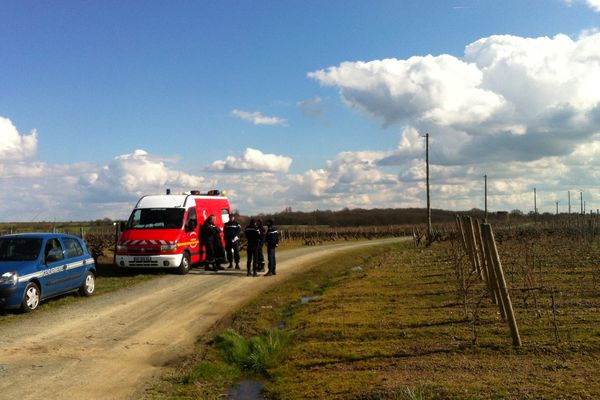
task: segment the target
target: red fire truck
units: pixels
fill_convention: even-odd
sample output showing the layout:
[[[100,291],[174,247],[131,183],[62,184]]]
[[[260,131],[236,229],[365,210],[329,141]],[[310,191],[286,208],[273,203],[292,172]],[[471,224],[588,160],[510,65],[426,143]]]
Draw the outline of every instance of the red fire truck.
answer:
[[[215,223],[222,231],[224,224],[229,220],[230,206],[228,199],[217,190],[212,190],[203,194],[198,191],[192,191],[181,195],[171,194],[168,189],[165,195],[150,195],[140,198],[126,223],[122,224],[122,233],[118,242],[115,260],[116,265],[123,268],[138,267],[174,268],[179,274],[187,274],[191,265],[201,263],[204,259],[204,254],[199,237],[199,228],[209,215],[215,215]]]

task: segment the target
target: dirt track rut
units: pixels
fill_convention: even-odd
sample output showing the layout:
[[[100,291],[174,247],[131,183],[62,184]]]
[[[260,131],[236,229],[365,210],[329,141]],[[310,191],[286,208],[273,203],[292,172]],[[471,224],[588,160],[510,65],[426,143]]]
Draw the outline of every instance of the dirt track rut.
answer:
[[[282,251],[278,253],[278,276],[248,278],[244,271],[209,273],[193,270],[186,276],[170,275],[142,283],[131,288],[110,293],[0,326],[0,398],[29,399],[129,399],[138,398],[147,381],[156,375],[168,361],[191,352],[196,338],[206,331],[217,321],[263,290],[276,283],[306,269],[322,258],[353,248],[393,242],[402,240],[396,238],[361,242],[356,242]]]

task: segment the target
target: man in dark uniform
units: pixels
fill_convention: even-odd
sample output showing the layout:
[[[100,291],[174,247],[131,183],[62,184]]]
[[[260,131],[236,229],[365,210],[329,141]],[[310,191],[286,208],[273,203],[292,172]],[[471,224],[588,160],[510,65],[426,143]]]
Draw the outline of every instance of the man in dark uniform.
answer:
[[[228,269],[233,267],[233,263],[235,260],[235,269],[240,269],[239,262],[240,258],[239,253],[239,237],[241,233],[241,227],[239,223],[235,220],[235,215],[231,214],[230,213],[228,222],[224,224],[224,235],[227,260],[229,263]]]
[[[267,222],[267,230],[265,236],[265,242],[267,247],[268,265],[268,273],[264,275],[269,276],[276,275],[276,261],[275,250],[278,245],[279,241],[279,234],[277,229],[274,225],[272,220],[270,218]]]
[[[215,216],[210,214],[204,222],[200,229],[200,237],[205,253],[205,269],[208,271],[212,270],[217,271],[222,268],[220,266],[220,262],[224,257],[224,251],[222,246],[220,229],[214,224]],[[211,268],[211,264],[215,265]]]
[[[214,215],[208,216],[200,228],[200,239],[204,248],[205,256],[204,262],[206,270],[212,270],[211,266],[215,261],[215,251],[214,247],[215,237],[214,239],[215,231],[213,228],[214,224]]]
[[[255,219],[252,218],[249,223],[249,225],[245,228],[244,233],[247,240],[247,276],[251,276],[251,265],[252,267],[253,276],[257,276],[258,250],[260,239],[260,232],[256,223]]]
[[[264,261],[263,246],[264,244],[266,231],[263,225],[262,220],[260,218],[255,221],[259,230],[260,236],[260,238],[258,248],[257,259],[258,271],[260,272],[264,272],[265,260]]]

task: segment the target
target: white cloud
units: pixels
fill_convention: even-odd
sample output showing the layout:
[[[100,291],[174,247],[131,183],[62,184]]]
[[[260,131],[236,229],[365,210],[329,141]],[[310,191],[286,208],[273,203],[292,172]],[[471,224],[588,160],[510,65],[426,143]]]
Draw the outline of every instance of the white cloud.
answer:
[[[591,8],[596,12],[600,12],[600,0],[580,0],[578,1],[584,2],[587,6]],[[568,6],[572,6],[577,0],[563,0]]]
[[[597,12],[600,12],[600,0],[586,0],[587,5]]]
[[[382,121],[385,127],[397,124],[413,129],[419,132],[429,132],[438,145],[438,162],[449,164],[477,163],[487,161],[529,161],[550,156],[562,156],[570,153],[578,143],[584,143],[595,133],[600,131],[600,92],[597,88],[600,77],[600,32],[585,32],[576,41],[563,34],[554,37],[526,38],[507,35],[486,37],[469,44],[462,59],[448,55],[415,57],[404,60],[390,59],[362,62],[349,62],[307,74],[322,84],[337,87],[344,103]],[[401,163],[411,157],[406,146],[415,141],[406,136],[407,141],[396,154],[394,162]]]
[[[467,45],[462,58],[444,55],[343,63],[308,75],[323,84],[338,88],[344,104],[378,120],[399,135],[397,148],[344,152],[333,155],[324,163],[290,175],[291,158],[248,148],[241,154],[215,161],[206,169],[207,177],[196,176],[178,159],[149,154],[142,150],[117,156],[103,167],[89,163],[56,165],[36,160],[37,133],[20,134],[10,120],[0,117],[0,220],[125,218],[139,196],[171,189],[175,192],[197,189],[218,188],[227,191],[233,207],[246,214],[281,210],[288,206],[298,210],[388,207],[423,207],[425,203],[424,133],[430,133],[432,207],[463,210],[483,206],[483,174],[488,176],[489,207],[493,210],[521,209],[526,212],[533,208],[533,187],[537,188],[539,210],[554,212],[556,200],[565,210],[570,189],[574,209],[579,190],[583,190],[589,209],[600,208],[600,91],[600,33],[590,29],[575,39],[562,35],[529,39],[507,35],[486,37]],[[233,115],[257,123],[282,124],[283,119],[235,110]],[[300,109],[319,114],[322,104],[320,96],[296,104]]]
[[[0,116],[0,160],[20,160],[30,158],[35,155],[37,148],[37,133],[35,129],[28,135],[21,135],[10,119]]]
[[[169,168],[162,159],[151,155],[143,150],[136,150],[132,153],[121,155],[114,158],[112,162],[102,168],[96,173],[90,175],[84,185],[88,186],[92,195],[89,199],[98,199],[98,195],[118,199],[134,199],[148,193],[162,193],[169,187],[174,193],[203,187],[205,181],[204,178]]]
[[[235,109],[230,113],[234,116],[247,121],[251,122],[256,125],[285,126],[287,121],[283,118],[271,116],[264,116],[259,112],[249,112]]]
[[[272,154],[266,154],[257,149],[247,148],[241,157],[227,156],[225,160],[218,160],[212,163],[207,169],[213,171],[228,172],[250,171],[273,172],[287,172],[291,166],[292,160],[290,157]]]
[[[430,56],[412,57],[406,60],[391,59],[377,60],[369,62],[345,62],[336,67],[309,73],[308,76],[318,80],[324,85],[338,86],[344,102],[350,106],[364,111],[382,119],[387,126],[397,122],[426,121],[445,125],[484,120],[504,105],[502,97],[481,87],[483,75],[475,66],[448,55]]]

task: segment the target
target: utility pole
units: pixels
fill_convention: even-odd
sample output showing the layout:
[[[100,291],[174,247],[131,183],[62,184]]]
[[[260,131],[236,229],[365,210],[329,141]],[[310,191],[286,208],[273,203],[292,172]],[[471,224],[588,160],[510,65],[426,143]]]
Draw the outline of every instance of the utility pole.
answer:
[[[487,174],[485,174],[484,177],[484,197],[485,215],[485,222],[487,223],[488,216],[487,197]]]
[[[556,214],[558,217],[559,211],[558,209],[559,201],[554,202],[556,203]]]
[[[537,196],[536,189],[534,186],[534,218],[536,222],[537,220]]]
[[[581,211],[582,216],[584,212],[583,205],[583,191],[580,191],[580,199]]]
[[[425,134],[426,144],[426,180],[427,202],[427,208],[428,230],[428,240],[431,244],[432,238],[432,225],[431,218],[430,195],[430,184],[429,161],[429,134],[427,133]]]
[[[570,191],[568,191],[568,213],[570,216],[571,212],[571,202]]]

